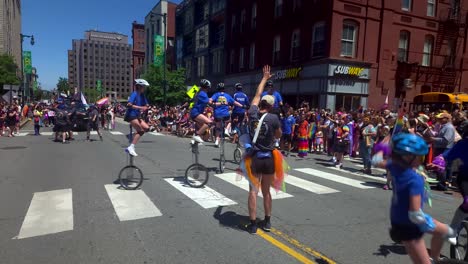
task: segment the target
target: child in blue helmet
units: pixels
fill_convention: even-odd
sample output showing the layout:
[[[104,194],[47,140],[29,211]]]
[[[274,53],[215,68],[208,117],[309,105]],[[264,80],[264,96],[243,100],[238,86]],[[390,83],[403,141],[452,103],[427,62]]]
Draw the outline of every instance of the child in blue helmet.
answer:
[[[402,242],[413,263],[430,264],[432,260],[439,260],[444,240],[455,235],[453,229],[447,225],[439,222],[434,219],[429,215],[423,212],[423,207],[427,197],[424,186],[424,178],[417,173],[417,168],[423,163],[423,158],[428,152],[428,147],[426,142],[420,137],[414,134],[400,133],[393,137],[392,142],[392,151],[391,158],[386,161],[376,162],[380,167],[385,168],[389,171],[393,178],[393,193],[391,207],[391,225],[390,236],[396,242]],[[424,233],[431,233],[433,236],[431,242],[431,258],[428,253],[423,238]]]

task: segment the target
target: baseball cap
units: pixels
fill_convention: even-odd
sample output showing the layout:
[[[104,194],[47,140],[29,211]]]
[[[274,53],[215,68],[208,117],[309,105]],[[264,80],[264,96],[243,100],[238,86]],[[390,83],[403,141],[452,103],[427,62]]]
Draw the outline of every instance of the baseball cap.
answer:
[[[452,117],[450,114],[446,113],[440,113],[437,115],[436,116],[437,119],[441,119],[446,118],[451,119]]]
[[[419,122],[423,123],[427,123],[430,119],[427,115],[423,114],[421,114],[416,118]]]
[[[264,101],[271,106],[273,106],[275,102],[275,98],[271,95],[264,95],[261,99],[261,101]]]

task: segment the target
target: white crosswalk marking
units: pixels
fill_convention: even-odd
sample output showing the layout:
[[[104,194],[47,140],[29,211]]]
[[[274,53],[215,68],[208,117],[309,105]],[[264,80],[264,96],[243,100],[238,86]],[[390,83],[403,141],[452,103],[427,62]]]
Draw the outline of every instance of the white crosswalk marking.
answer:
[[[322,171],[309,168],[303,168],[301,169],[294,169],[297,171],[301,172],[317,177],[336,182],[354,187],[362,189],[367,189],[374,188],[374,187],[366,185],[366,183],[362,181],[351,179],[346,177],[340,176]]]
[[[249,191],[249,183],[243,176],[241,180],[238,180],[237,174],[235,173],[225,173],[223,174],[216,174],[215,176],[244,190]],[[272,199],[281,199],[286,198],[293,197],[292,195],[281,191],[277,192],[272,188],[270,188],[270,192],[272,197]],[[264,197],[263,196],[260,189],[258,196],[259,195],[260,197]]]
[[[360,177],[362,177],[370,179],[377,181],[384,182],[386,183],[387,180],[381,177],[368,175],[364,174],[358,173],[347,171],[345,171],[341,169],[333,167],[326,167],[329,169],[333,170],[348,173],[346,174],[351,174]]]
[[[105,188],[120,221],[125,221],[134,220],[153,217],[161,216],[162,214],[145,193],[141,190],[132,190],[132,191],[120,189],[117,185],[107,184]]]
[[[73,135],[77,136],[78,134],[78,132],[73,132]]]
[[[72,193],[72,189],[65,189],[61,190],[57,190],[45,192],[38,192],[34,194],[30,205],[17,238],[20,239],[61,232],[66,231],[73,230],[73,216]]]
[[[14,136],[24,137],[25,136],[29,135],[29,133],[27,132],[19,132],[18,134],[14,134]]]
[[[51,136],[55,133],[53,132],[41,132],[39,133],[43,136]]]
[[[149,132],[149,134],[157,136],[163,136],[165,135],[157,132]]]
[[[124,135],[122,132],[116,131],[108,131],[113,135]]]
[[[311,182],[291,175],[289,175],[285,177],[285,181],[286,183],[297,187],[313,193],[322,194],[336,193],[340,191],[328,187]]]
[[[90,135],[98,135],[97,131],[90,131]]]
[[[182,181],[177,179],[165,179],[168,183],[177,189],[204,208],[206,209],[221,206],[235,205],[237,203],[219,193],[205,185],[203,188],[192,188]]]

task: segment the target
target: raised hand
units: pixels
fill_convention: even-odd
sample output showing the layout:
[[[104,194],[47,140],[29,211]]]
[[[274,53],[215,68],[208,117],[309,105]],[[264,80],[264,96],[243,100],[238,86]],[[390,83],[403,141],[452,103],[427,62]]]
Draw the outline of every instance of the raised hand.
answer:
[[[267,80],[273,77],[273,74],[271,74],[271,67],[269,65],[265,65],[263,68],[263,78]]]

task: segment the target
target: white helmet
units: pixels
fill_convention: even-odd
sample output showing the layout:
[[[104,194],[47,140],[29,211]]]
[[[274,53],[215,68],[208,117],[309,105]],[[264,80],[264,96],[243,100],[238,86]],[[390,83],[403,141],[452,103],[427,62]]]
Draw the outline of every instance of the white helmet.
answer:
[[[140,85],[142,86],[149,87],[150,85],[146,80],[142,79],[136,79],[135,82],[136,85]]]

